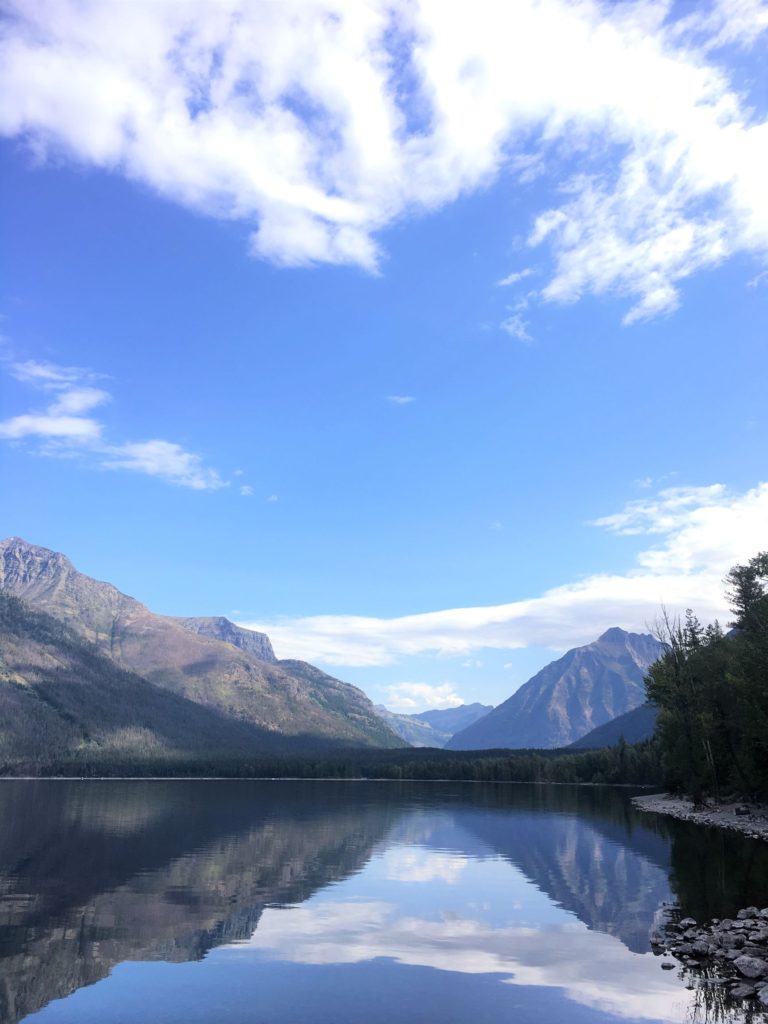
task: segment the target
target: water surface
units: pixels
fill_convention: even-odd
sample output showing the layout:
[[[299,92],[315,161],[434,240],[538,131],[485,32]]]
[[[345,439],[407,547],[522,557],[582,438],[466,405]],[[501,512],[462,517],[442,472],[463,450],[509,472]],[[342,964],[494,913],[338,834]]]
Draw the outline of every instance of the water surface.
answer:
[[[737,1021],[742,1013],[723,1006],[719,988],[662,968],[649,948],[648,935],[669,903],[697,919],[732,915],[746,904],[768,905],[768,845],[633,811],[626,792],[609,788],[435,783],[187,781],[1,781],[0,788],[0,1020],[9,1024],[329,1024],[401,1022],[452,1024]]]

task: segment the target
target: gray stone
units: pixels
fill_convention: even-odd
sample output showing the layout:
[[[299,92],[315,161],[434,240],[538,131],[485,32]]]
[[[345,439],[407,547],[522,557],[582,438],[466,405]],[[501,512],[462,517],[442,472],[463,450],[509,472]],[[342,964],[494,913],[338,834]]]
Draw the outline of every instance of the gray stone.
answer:
[[[690,917],[686,917],[679,922],[679,927],[682,929],[687,929],[692,927],[697,924],[696,920]]]
[[[768,972],[768,963],[765,961],[756,957],[745,955],[741,955],[734,961],[734,965],[742,975],[754,979],[764,978]]]
[[[699,956],[706,956],[710,955],[710,944],[704,939],[700,939],[692,944],[692,952]]]
[[[764,1006],[768,1007],[768,986],[764,987],[758,992],[757,997],[758,1001]]]
[[[667,971],[674,970],[675,964],[671,962],[666,961],[661,963],[661,969]]]
[[[754,997],[755,993],[755,988],[748,984],[741,982],[730,988],[730,994],[733,999],[745,999]]]

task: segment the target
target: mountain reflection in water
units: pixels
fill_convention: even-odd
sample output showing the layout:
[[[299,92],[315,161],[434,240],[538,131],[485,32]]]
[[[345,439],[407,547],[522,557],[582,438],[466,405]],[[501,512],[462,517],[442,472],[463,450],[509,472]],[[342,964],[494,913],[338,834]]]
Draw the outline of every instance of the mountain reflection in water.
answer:
[[[432,783],[184,781],[6,781],[0,783],[0,1021],[7,1022],[183,1022],[268,1020],[274,1024],[349,1020],[484,1021],[612,1020],[675,1021],[716,1019],[717,995],[688,991],[676,972],[663,972],[648,946],[648,935],[664,902],[678,900],[685,915],[726,916],[747,903],[768,904],[768,857],[765,845],[634,812],[624,792],[598,788]]]

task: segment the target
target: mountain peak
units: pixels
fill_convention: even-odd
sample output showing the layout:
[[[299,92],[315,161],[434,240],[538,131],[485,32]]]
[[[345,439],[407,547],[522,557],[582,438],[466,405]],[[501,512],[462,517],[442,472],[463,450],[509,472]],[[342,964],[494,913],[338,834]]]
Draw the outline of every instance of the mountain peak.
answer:
[[[271,644],[267,635],[239,626],[223,616],[212,616],[208,617],[177,617],[173,620],[189,631],[201,635],[226,642],[252,654],[261,660],[273,663],[278,662]]]
[[[594,642],[571,650],[539,671],[502,704],[485,716],[452,737],[448,744],[449,749],[513,748],[550,748],[568,745],[598,726],[642,704],[645,699],[644,679],[649,666],[660,656],[662,645],[651,635],[630,633],[618,627],[610,627]]]
[[[616,626],[608,629],[598,637],[598,642],[623,642],[630,634],[620,627]]]

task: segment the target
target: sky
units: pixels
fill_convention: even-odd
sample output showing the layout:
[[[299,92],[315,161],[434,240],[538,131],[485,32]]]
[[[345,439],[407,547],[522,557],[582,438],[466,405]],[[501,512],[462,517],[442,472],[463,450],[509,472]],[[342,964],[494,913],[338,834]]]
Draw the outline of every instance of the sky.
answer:
[[[220,614],[270,634],[278,655],[309,660],[399,712],[503,700],[545,663],[613,626],[647,632],[663,607],[728,620],[721,579],[730,566],[768,548],[768,187],[768,3],[757,0],[670,3],[477,0],[472,6],[429,0],[305,0],[301,2],[9,0],[0,27],[0,401],[1,532],[66,553],[81,571],[109,581],[164,615]]]

